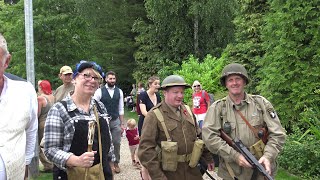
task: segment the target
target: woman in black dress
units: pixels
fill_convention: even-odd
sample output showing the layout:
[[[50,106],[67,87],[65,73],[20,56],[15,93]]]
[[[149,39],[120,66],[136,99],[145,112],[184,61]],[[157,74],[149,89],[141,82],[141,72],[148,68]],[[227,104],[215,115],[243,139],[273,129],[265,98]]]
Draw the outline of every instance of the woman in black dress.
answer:
[[[159,95],[158,90],[160,87],[160,81],[159,77],[153,76],[148,79],[148,85],[149,89],[146,91],[141,92],[139,96],[139,105],[141,113],[139,117],[138,127],[139,135],[140,136],[141,136],[144,119],[150,109],[156,105],[161,102],[160,93]],[[146,168],[142,166],[141,175],[143,180],[151,180],[151,179],[148,172]]]

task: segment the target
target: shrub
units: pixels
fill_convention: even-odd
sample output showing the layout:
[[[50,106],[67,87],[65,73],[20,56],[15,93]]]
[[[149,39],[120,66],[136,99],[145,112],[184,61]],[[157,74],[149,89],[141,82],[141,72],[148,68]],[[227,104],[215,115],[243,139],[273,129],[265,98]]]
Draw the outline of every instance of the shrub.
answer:
[[[298,175],[306,179],[320,179],[320,152],[318,139],[312,134],[308,134],[309,130],[305,132],[296,127],[294,129],[294,134],[289,135],[281,155],[280,154],[279,160],[280,166],[288,171],[293,174]]]
[[[215,94],[219,92],[221,92],[225,89],[220,85],[220,74],[225,64],[224,58],[222,57],[217,59],[216,57],[212,57],[211,55],[207,55],[201,63],[198,59],[191,55],[187,60],[183,61],[182,65],[180,70],[177,70],[172,73],[175,74],[182,76],[188,84],[192,85],[195,80],[198,80],[201,84],[204,90],[211,93]],[[191,101],[192,93],[192,89],[187,89],[185,92],[185,103],[190,104],[192,100]],[[219,98],[215,97],[215,101]]]

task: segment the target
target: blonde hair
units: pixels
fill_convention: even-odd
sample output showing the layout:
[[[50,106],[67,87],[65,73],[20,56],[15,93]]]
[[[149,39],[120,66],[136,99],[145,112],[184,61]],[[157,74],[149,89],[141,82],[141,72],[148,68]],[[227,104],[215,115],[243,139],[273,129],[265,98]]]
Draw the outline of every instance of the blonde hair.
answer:
[[[202,87],[199,81],[197,80],[196,79],[193,83],[192,87],[193,91],[195,91],[195,87],[193,86],[200,85],[200,90],[202,90]]]
[[[136,125],[136,120],[132,118],[130,119],[128,119],[127,122],[127,127],[131,127],[131,126],[135,127]]]
[[[148,87],[150,87],[153,82],[157,80],[159,80],[161,79],[157,76],[151,76],[148,80]]]
[[[99,72],[97,70],[93,69],[95,75],[98,76],[102,81],[103,78]]]

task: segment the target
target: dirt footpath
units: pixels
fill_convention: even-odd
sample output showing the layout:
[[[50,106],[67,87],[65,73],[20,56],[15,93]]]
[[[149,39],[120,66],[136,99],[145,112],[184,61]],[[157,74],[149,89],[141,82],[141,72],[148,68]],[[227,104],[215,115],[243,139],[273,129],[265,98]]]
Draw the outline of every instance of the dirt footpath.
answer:
[[[121,171],[120,173],[115,175],[115,180],[141,180],[140,172],[141,171],[130,163],[132,163],[131,158],[130,152],[127,139],[125,138],[127,137],[122,137],[121,144],[121,154],[120,164]],[[202,176],[204,180],[210,180],[210,179],[206,174]],[[212,174],[214,178],[217,179],[216,175],[213,174],[213,172],[210,172],[211,176]]]

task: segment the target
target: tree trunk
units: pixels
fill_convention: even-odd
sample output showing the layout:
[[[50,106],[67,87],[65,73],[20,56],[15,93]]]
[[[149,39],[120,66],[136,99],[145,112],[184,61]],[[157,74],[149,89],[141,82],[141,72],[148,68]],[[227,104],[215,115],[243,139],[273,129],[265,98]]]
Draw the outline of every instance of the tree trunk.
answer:
[[[198,28],[199,23],[199,19],[198,16],[199,18],[198,14],[195,14],[194,23],[194,53],[196,56],[197,58],[199,54],[199,41],[198,32],[199,26]]]

